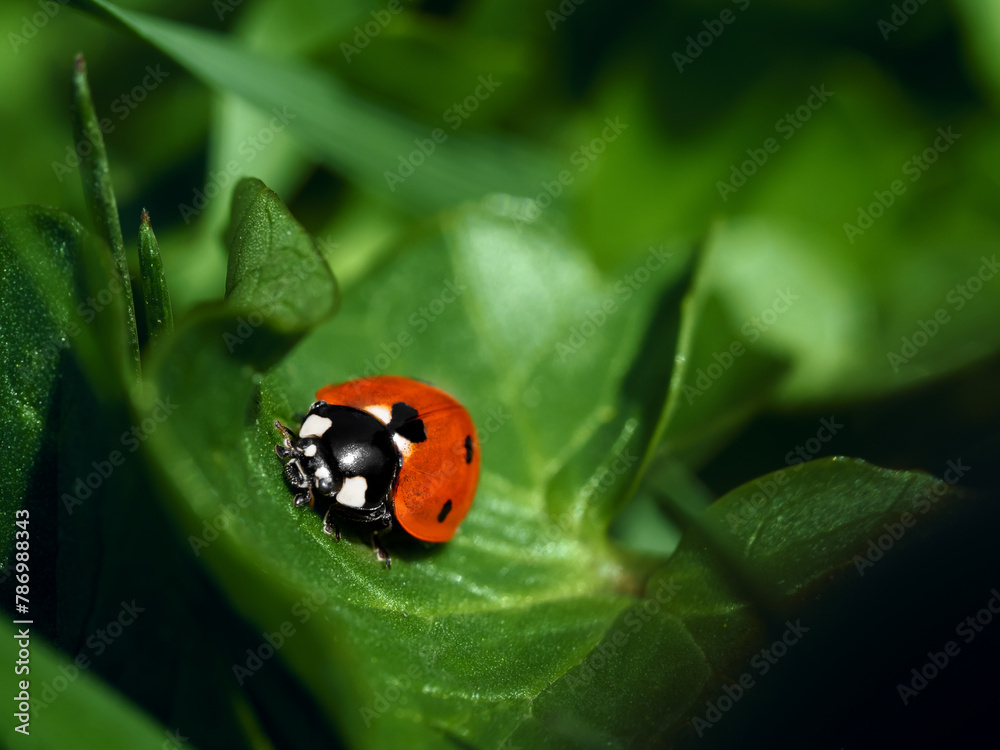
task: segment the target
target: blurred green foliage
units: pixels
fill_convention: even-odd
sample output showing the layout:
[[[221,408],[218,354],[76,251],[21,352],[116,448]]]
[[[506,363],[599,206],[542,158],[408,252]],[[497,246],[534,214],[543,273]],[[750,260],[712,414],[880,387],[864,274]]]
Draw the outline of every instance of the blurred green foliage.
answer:
[[[803,746],[837,742],[963,744],[955,713],[983,721],[982,673],[962,673],[952,699],[920,695],[927,712],[899,705],[896,686],[998,582],[991,504],[974,498],[995,495],[1000,329],[997,93],[1000,13],[983,2],[796,5],[772,1],[637,3],[472,0],[131,2],[24,0],[1,8],[0,112],[5,180],[0,181],[2,486],[3,607],[13,607],[16,510],[31,511],[33,736],[36,747],[370,747]],[[393,571],[382,570],[357,532],[335,544],[314,514],[294,509],[273,451],[275,418],[293,422],[322,385],[386,371],[433,381],[462,399],[481,428],[483,474],[475,506],[455,540],[437,548],[398,538]],[[70,126],[72,59],[84,53],[114,192],[98,179],[104,161]],[[765,678],[755,659],[802,621],[811,633]],[[117,202],[140,331],[115,283]],[[144,612],[108,642],[102,634],[137,601]],[[142,380],[133,375],[134,338],[142,345]]]

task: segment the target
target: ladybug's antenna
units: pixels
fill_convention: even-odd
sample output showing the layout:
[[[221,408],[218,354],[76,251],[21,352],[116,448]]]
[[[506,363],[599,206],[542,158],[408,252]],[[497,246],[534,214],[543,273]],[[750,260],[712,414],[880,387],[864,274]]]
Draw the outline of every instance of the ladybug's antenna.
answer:
[[[287,447],[291,448],[291,441],[294,437],[292,433],[283,425],[277,420],[275,420],[274,425],[284,436],[284,442]]]
[[[283,435],[283,445],[275,445],[275,452],[281,459],[286,460],[292,456],[298,454],[297,450],[294,446],[292,441],[294,437],[290,431],[277,420],[275,420],[274,425]]]

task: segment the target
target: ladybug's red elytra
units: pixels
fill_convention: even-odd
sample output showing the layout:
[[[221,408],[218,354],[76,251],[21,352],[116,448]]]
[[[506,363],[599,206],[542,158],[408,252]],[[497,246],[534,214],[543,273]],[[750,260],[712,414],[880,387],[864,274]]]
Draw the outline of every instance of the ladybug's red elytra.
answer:
[[[379,524],[387,530],[395,519],[409,535],[429,543],[450,541],[473,502],[480,469],[479,444],[471,417],[459,402],[434,386],[399,376],[376,376],[320,388],[296,436],[277,420],[274,425],[285,437],[275,452],[284,461],[287,480],[298,491],[293,500],[296,506],[326,505],[323,530],[341,540],[336,518]],[[372,536],[377,556],[389,567],[392,562],[380,543],[377,530]]]

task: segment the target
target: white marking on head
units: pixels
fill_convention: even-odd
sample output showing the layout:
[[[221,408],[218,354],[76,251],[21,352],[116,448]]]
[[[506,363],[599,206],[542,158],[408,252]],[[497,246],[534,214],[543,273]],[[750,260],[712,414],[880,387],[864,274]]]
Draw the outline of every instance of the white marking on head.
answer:
[[[398,451],[402,454],[404,458],[409,456],[413,449],[413,443],[397,433],[393,433],[393,441]]]
[[[330,478],[331,474],[329,469],[325,466],[320,466],[315,469],[314,476],[322,480]]]
[[[315,437],[322,437],[332,424],[332,420],[315,414],[310,414],[305,420],[301,426],[299,436],[300,438]]]
[[[364,506],[365,502],[365,493],[367,489],[367,482],[365,478],[361,476],[346,478],[340,491],[336,497],[336,501],[340,504],[355,508],[360,508]]]
[[[388,425],[392,418],[391,408],[381,405],[375,405],[371,406],[365,407],[365,411],[371,414],[381,421],[384,424]]]
[[[316,455],[317,451],[317,446],[314,444],[310,444],[305,447],[303,451],[304,455],[308,457],[312,457]]]

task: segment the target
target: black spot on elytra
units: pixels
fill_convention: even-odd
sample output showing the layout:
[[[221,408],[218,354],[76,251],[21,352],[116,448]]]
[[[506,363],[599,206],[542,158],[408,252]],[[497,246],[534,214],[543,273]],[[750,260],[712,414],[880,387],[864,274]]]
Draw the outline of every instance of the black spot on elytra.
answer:
[[[471,436],[466,436],[464,443],[466,453],[465,460],[467,464],[472,463],[473,453],[473,448]]]
[[[397,402],[392,407],[392,416],[387,428],[409,441],[415,443],[424,442],[427,438],[426,431],[423,421],[419,419],[418,411],[404,402]]]
[[[452,508],[452,502],[449,498],[445,503],[442,508],[442,509],[438,515],[437,519],[439,523],[443,522],[449,514]]]
[[[404,402],[397,402],[392,406],[391,413],[391,420],[389,426],[392,428],[410,420],[417,418],[419,415],[416,409]]]
[[[420,420],[414,420],[404,424],[400,428],[396,429],[396,433],[411,442],[416,443],[424,442],[427,438],[424,423]]]

